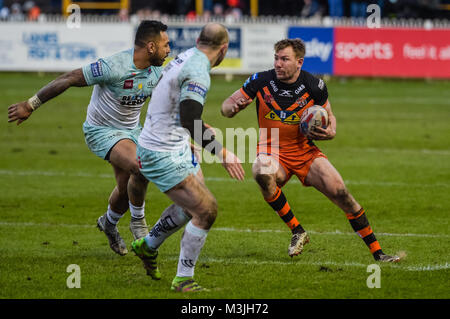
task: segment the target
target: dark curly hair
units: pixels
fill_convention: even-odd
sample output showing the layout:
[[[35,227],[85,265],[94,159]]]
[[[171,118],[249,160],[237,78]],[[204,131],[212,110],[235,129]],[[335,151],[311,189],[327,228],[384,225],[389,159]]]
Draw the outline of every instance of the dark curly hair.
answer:
[[[153,20],[145,20],[140,23],[137,29],[135,37],[135,45],[140,47],[144,47],[149,41],[154,40],[158,40],[160,36],[160,32],[165,32],[168,26],[159,21]]]

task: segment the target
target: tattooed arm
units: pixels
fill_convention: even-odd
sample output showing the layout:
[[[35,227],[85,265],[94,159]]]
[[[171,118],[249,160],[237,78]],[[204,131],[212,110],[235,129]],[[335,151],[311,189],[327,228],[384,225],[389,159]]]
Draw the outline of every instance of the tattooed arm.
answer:
[[[8,122],[12,122],[17,121],[17,126],[28,118],[32,112],[38,108],[42,104],[64,92],[67,89],[72,86],[79,87],[87,86],[87,84],[81,68],[63,74],[39,90],[37,94],[30,98],[29,100],[20,102],[9,106],[8,111]]]

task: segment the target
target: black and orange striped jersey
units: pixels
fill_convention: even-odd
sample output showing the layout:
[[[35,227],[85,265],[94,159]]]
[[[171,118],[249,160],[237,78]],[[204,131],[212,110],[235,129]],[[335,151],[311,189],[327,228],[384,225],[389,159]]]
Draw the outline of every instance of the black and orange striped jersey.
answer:
[[[313,145],[304,135],[300,133],[299,126],[301,114],[308,107],[314,105],[320,105],[325,107],[328,99],[328,95],[327,88],[324,81],[315,77],[302,69],[296,82],[291,84],[287,84],[282,82],[277,79],[274,69],[267,71],[256,73],[249,77],[240,90],[247,98],[256,99],[256,106],[258,121],[260,132],[258,146],[259,153],[264,146],[264,149],[273,149],[277,142],[271,133],[273,128],[278,128],[279,151],[285,153],[302,153],[308,149]]]

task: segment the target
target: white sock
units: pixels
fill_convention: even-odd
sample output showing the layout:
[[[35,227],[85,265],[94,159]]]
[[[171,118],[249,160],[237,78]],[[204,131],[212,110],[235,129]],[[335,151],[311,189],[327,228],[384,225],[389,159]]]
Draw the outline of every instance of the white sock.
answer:
[[[145,201],[142,206],[143,207],[138,207],[134,206],[130,201],[129,204],[129,208],[131,213],[131,217],[137,219],[141,219],[145,217]]]
[[[204,230],[197,227],[192,224],[192,220],[186,226],[182,238],[180,245],[181,246],[177,272],[177,277],[193,277],[194,275],[195,265],[201,250],[204,245],[207,236],[208,230]]]
[[[122,217],[123,215],[117,213],[111,210],[110,205],[108,205],[107,213],[106,216],[109,222],[114,225],[118,225],[117,224]]]
[[[147,244],[152,250],[157,250],[160,246],[166,239],[185,225],[190,219],[190,217],[186,215],[181,207],[173,204],[165,209],[160,218],[155,224],[149,232],[145,238]]]

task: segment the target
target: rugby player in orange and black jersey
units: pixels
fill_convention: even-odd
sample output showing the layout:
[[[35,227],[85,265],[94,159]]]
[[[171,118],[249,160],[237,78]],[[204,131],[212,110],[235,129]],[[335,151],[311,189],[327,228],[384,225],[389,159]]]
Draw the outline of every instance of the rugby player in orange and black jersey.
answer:
[[[292,175],[296,175],[305,186],[313,186],[344,211],[353,229],[362,239],[369,249],[375,260],[386,262],[399,262],[399,257],[384,254],[369,223],[365,211],[349,192],[341,176],[320,150],[313,144],[311,140],[332,140],[336,134],[336,121],[329,102],[327,89],[323,80],[318,79],[302,69],[306,50],[304,42],[300,39],[285,39],[275,43],[274,69],[252,75],[241,88],[237,90],[222,103],[222,115],[231,118],[244,109],[256,98],[258,122],[260,128],[257,155],[252,167],[252,172],[265,200],[291,230],[292,237],[287,254],[292,257],[301,254],[310,237],[297,220],[281,188],[288,182]],[[321,105],[328,113],[329,122],[326,128],[317,127],[305,136],[300,133],[299,126],[302,111],[313,105]]]
[[[284,154],[298,152],[299,148],[307,151],[310,147],[314,146],[313,141],[300,133],[299,127],[301,115],[306,108],[312,105],[320,105],[325,107],[328,99],[328,95],[327,88],[323,80],[315,77],[310,73],[302,69],[297,79],[294,83],[288,84],[277,79],[275,69],[253,74],[244,84],[240,90],[245,97],[252,100],[256,97],[256,108],[258,119],[259,128],[279,128],[279,148]],[[266,133],[270,136],[265,140],[265,131],[261,131],[258,147],[271,149],[270,130]]]

